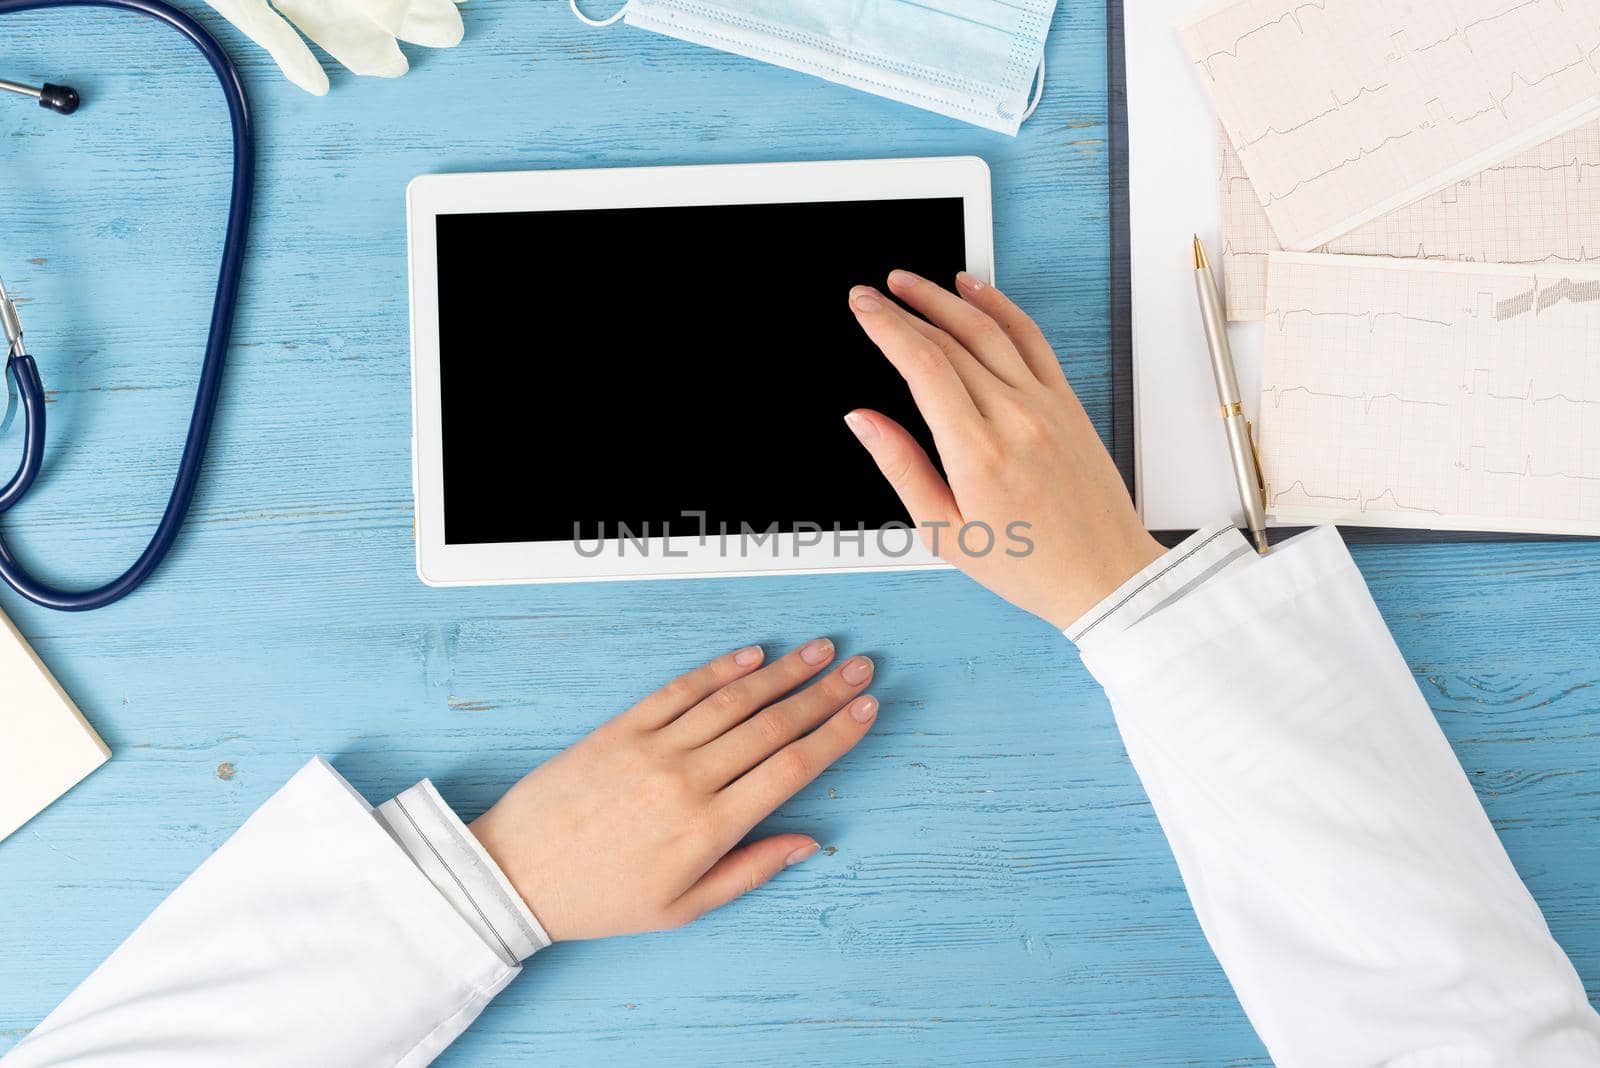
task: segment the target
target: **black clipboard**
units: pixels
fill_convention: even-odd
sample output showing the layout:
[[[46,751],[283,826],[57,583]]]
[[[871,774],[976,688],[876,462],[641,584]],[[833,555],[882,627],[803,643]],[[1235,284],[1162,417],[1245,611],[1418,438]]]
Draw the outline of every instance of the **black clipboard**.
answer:
[[[1127,89],[1124,41],[1124,0],[1107,0],[1107,66],[1108,150],[1110,305],[1109,310],[1112,411],[1111,428],[1112,456],[1131,494],[1136,493],[1134,454],[1135,437],[1132,362],[1131,242],[1129,222]],[[1341,535],[1351,544],[1590,541],[1595,539],[1574,535],[1422,530],[1397,528],[1340,526]],[[1193,531],[1152,531],[1164,545],[1175,545]],[[1305,528],[1272,528],[1273,541],[1281,540]]]

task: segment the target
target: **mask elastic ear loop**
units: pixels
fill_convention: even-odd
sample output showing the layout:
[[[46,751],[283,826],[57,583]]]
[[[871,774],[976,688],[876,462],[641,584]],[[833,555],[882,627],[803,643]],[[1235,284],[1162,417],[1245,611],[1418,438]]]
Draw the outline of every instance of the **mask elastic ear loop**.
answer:
[[[629,5],[625,2],[615,13],[605,19],[596,19],[587,15],[580,9],[578,0],[569,0],[569,6],[574,16],[580,21],[589,26],[599,28],[609,27],[623,18]]]
[[[1030,101],[1018,122],[1025,122],[1035,111],[1042,99],[1045,80],[1045,61],[1042,54],[1037,73],[1034,91]]]

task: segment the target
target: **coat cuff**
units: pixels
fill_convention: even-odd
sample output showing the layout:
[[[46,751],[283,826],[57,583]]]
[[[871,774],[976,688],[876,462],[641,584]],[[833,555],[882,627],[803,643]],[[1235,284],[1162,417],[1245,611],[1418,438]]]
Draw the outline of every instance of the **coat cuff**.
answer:
[[[430,780],[424,780],[377,808],[378,819],[426,877],[487,946],[513,967],[552,943],[551,939],[497,864],[439,794]]]
[[[1115,591],[1065,629],[1066,636],[1082,648],[1121,633],[1176,602],[1217,576],[1249,565],[1256,555],[1244,537],[1232,524],[1224,523],[1201,529],[1130,578]]]

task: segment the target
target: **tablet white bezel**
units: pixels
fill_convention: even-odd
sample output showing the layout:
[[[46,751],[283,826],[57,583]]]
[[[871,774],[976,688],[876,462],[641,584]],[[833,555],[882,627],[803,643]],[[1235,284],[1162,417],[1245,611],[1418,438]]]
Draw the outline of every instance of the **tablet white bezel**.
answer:
[[[412,180],[407,189],[412,350],[413,468],[418,573],[423,582],[436,586],[943,568],[916,538],[892,529],[867,532],[859,552],[852,541],[840,556],[829,534],[818,545],[803,545],[801,534],[780,534],[743,555],[724,555],[716,537],[672,536],[622,544],[614,538],[598,556],[583,556],[571,541],[452,545],[445,543],[435,218],[441,214],[961,197],[964,202],[967,271],[992,284],[994,279],[990,177],[985,161],[969,157],[424,175]],[[693,519],[687,518],[672,530],[692,531]],[[538,255],[558,254],[558,250],[529,250]],[[520,491],[538,493],[535,481]]]

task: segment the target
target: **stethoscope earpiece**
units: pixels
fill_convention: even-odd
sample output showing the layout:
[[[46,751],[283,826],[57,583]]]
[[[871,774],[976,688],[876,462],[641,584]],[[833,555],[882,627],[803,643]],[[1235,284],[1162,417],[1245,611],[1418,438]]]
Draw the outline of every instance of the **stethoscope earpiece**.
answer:
[[[46,83],[38,88],[0,79],[0,90],[8,91],[35,98],[41,107],[63,114],[73,114],[81,105],[81,95],[71,87]]]
[[[47,83],[40,87],[39,103],[43,107],[64,114],[73,114],[82,102],[79,93],[71,87]]]

